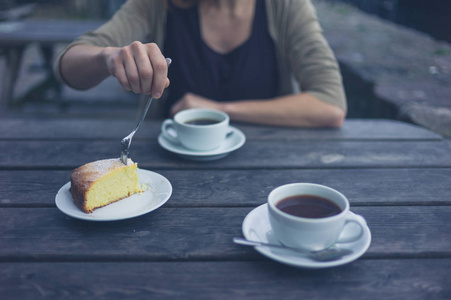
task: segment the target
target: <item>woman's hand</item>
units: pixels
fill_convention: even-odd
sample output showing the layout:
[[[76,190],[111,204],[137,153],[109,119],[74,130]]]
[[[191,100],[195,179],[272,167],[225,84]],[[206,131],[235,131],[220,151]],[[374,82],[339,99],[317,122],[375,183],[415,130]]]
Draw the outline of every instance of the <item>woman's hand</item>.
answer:
[[[169,80],[167,76],[168,69],[168,65],[158,46],[154,43],[142,44],[141,42],[135,41],[129,45],[121,48],[112,47],[108,47],[103,50],[108,72],[117,79],[120,84],[124,89],[135,93],[150,94],[156,99],[160,98],[165,88],[169,86]]]
[[[175,115],[178,112],[185,109],[194,108],[209,108],[213,109],[222,110],[222,105],[219,103],[192,93],[186,93],[181,99],[172,106],[170,111],[171,115]]]

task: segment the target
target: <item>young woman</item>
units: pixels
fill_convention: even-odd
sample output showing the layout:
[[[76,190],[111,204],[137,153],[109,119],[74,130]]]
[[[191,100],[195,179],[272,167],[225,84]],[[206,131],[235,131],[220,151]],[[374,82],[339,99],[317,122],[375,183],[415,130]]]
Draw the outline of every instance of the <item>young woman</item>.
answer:
[[[105,26],[81,36],[60,53],[55,63],[55,73],[69,86],[79,89],[88,89],[96,85],[109,76],[114,76],[124,89],[137,93],[150,94],[159,99],[168,86],[168,99],[164,101],[169,115],[187,108],[206,107],[222,110],[229,114],[232,120],[273,125],[307,127],[341,127],[346,113],[346,101],[339,68],[336,60],[321,31],[314,8],[309,0],[128,0]],[[173,61],[168,71],[165,57],[170,57]]]

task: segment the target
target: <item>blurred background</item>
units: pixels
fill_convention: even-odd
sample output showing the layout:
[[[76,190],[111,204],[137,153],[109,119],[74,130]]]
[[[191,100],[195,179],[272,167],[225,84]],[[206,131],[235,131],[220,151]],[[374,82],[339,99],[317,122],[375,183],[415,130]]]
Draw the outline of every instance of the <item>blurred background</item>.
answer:
[[[364,0],[329,0],[329,2],[343,2],[354,6],[367,13],[375,15],[398,24],[410,27],[428,34],[437,39],[451,42],[451,2],[448,0]]]
[[[451,137],[451,0],[311,0],[316,8],[325,36],[335,53],[340,64],[349,104],[348,118],[392,118],[418,124],[433,130],[446,137]],[[58,84],[50,73],[49,63],[57,52],[68,42],[63,40],[72,34],[79,24],[100,24],[112,16],[125,0],[0,0],[0,71],[2,75],[0,118],[19,114],[80,116],[93,117],[134,117],[139,101],[136,95],[123,91],[114,80],[109,79],[90,91],[79,92]],[[24,28],[23,22],[48,22],[47,27],[42,27],[45,34],[40,35],[38,25],[33,25],[27,32],[37,32],[24,43],[25,38],[20,35]],[[63,26],[67,27],[66,37],[59,36],[52,27],[61,31]],[[13,68],[18,68],[14,85],[10,82]],[[17,52],[21,53],[18,66],[11,66],[16,59]],[[69,23],[48,23],[55,20],[64,21]],[[6,85],[12,86],[8,95]]]

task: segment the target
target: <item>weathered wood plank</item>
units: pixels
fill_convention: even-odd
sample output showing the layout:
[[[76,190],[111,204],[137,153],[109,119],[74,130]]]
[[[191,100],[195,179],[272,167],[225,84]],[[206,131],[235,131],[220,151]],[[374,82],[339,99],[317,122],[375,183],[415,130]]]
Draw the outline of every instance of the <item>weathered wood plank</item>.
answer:
[[[442,139],[441,136],[422,127],[394,120],[380,119],[347,119],[341,129],[309,129],[289,128],[265,126],[260,126],[241,124],[237,125],[246,135],[249,139],[270,140],[356,140],[425,140]]]
[[[334,169],[258,170],[156,170],[170,181],[173,187],[173,194],[166,207],[224,206],[256,206],[264,202],[270,191],[277,186],[293,182],[309,182],[327,185],[340,191],[349,198],[352,205],[451,205],[451,169],[442,168],[432,169]],[[5,207],[54,206],[54,198],[60,187],[70,180],[70,171],[0,171],[0,206]]]
[[[336,168],[375,167],[451,167],[451,141],[405,141],[401,142],[389,141],[295,141],[274,143],[273,141],[249,141],[241,148],[221,160],[205,162],[190,161],[182,159],[160,147],[156,141],[146,141],[138,140],[133,142],[131,149],[131,157],[145,169],[165,168],[188,169],[199,168],[211,169],[238,168]],[[71,169],[91,161],[119,156],[120,148],[120,143],[111,141],[59,141],[0,141],[0,168],[60,168]]]
[[[397,121],[378,119],[372,120],[348,119],[341,129],[306,129],[249,125],[243,124],[233,124],[242,130],[248,139],[269,140],[392,140],[441,140],[440,136],[421,127]],[[135,120],[99,120],[87,119],[83,120],[77,119],[5,119],[0,121],[0,139],[120,139],[129,134],[136,124]],[[159,137],[161,121],[144,121],[134,139],[153,139]]]
[[[149,261],[198,260],[267,260],[251,248],[234,244],[231,239],[235,236],[242,236],[241,226],[245,217],[252,208],[163,208],[138,218],[116,222],[89,222],[73,219],[64,215],[55,208],[24,209],[20,208],[0,208],[0,261],[102,261],[107,260],[130,261],[142,260]],[[405,206],[407,207],[352,207],[353,211],[365,217],[372,232],[372,243],[364,258],[451,258],[451,224],[449,220],[451,206],[429,207]]]
[[[3,22],[4,27],[9,25],[13,30],[7,32],[3,32],[0,36],[0,46],[4,46],[8,47],[13,46],[25,46],[31,43],[38,43],[46,45],[52,45],[60,43],[68,43],[88,30],[93,30],[99,27],[103,22],[100,20],[58,20],[25,20],[18,22]]]
[[[451,288],[449,284],[449,271],[451,267],[451,259],[421,259],[417,260],[361,260],[341,267],[317,271],[293,268],[271,262],[185,262],[163,263],[142,262],[132,263],[27,263],[0,263],[0,294],[6,299],[70,298],[81,299],[241,299],[362,299],[449,299],[451,295]]]
[[[367,121],[346,122],[342,130],[304,130],[241,125],[249,140],[242,149],[219,161],[207,162],[194,162],[182,160],[160,148],[156,141],[160,128],[149,121],[132,145],[132,157],[145,169],[153,170],[167,177],[174,187],[173,197],[161,209],[137,218],[117,222],[95,223],[68,218],[54,207],[54,198],[57,191],[69,178],[70,170],[89,161],[119,156],[119,140],[134,127],[134,122],[129,122],[130,128],[124,129],[126,121],[114,122],[114,127],[107,124],[60,120],[56,123],[50,119],[45,126],[0,122],[0,266],[0,296],[8,298],[66,297],[83,298],[215,298],[267,298],[348,299],[352,298],[379,299],[448,299],[451,295],[451,289],[447,283],[451,262],[450,184],[451,178],[451,143],[419,127],[382,121]],[[366,217],[373,236],[371,247],[361,259],[348,265],[328,270],[312,271],[288,267],[271,261],[251,248],[232,244],[232,237],[240,236],[243,219],[251,209],[264,202],[271,188],[293,181],[316,182],[336,188],[349,197],[353,211]]]

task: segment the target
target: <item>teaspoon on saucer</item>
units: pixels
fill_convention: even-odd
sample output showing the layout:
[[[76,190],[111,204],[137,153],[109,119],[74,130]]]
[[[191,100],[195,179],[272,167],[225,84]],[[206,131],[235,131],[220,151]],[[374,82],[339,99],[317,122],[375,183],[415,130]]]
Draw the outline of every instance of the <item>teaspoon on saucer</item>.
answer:
[[[313,260],[322,262],[333,261],[338,259],[344,256],[352,253],[353,251],[349,249],[340,248],[333,246],[323,250],[310,252],[302,249],[267,243],[252,241],[242,238],[235,237],[233,240],[237,244],[249,246],[261,246],[270,248],[281,249],[296,251],[299,255],[304,256]]]

